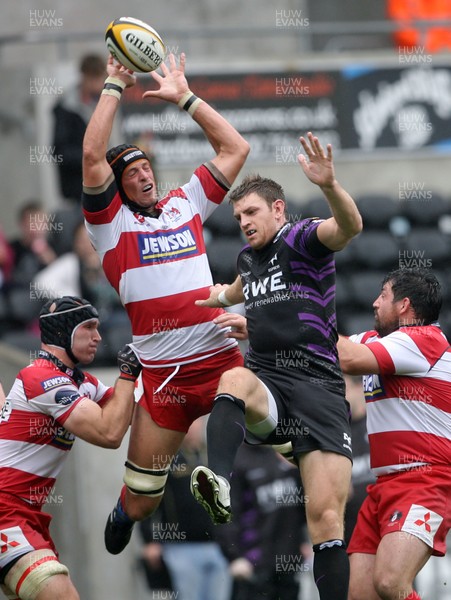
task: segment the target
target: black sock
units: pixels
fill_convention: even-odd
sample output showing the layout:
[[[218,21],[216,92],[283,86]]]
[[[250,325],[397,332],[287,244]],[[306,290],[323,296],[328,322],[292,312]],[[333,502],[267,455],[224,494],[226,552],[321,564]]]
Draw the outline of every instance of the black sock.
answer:
[[[236,454],[245,437],[245,405],[243,401],[229,394],[218,394],[215,399],[212,411],[209,418],[207,426],[207,437],[208,467],[217,475],[219,475],[230,481],[231,475]]]
[[[315,582],[317,586],[321,600],[347,600],[349,583],[349,558],[346,552],[346,546],[344,540],[331,540],[312,546],[315,553],[313,570]]]

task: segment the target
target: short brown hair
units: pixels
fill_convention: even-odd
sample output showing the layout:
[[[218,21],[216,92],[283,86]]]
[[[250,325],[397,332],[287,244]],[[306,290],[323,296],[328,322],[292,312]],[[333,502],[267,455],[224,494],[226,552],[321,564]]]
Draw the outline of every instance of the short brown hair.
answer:
[[[285,194],[283,188],[277,183],[271,179],[268,178],[264,178],[257,174],[252,174],[247,176],[246,176],[240,185],[230,192],[229,197],[230,203],[233,203],[252,193],[258,194],[261,198],[265,200],[269,206],[272,206],[275,200],[282,199],[285,203]]]

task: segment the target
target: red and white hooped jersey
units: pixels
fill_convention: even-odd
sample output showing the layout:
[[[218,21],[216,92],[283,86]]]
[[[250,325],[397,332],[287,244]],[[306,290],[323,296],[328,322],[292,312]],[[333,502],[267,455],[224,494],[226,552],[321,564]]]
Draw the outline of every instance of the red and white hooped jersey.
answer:
[[[437,325],[403,327],[381,339],[375,330],[350,337],[352,341],[366,344],[376,357],[381,373],[363,377],[367,411],[367,427],[369,439],[372,469],[376,476],[399,471],[420,468],[430,464],[451,466],[451,349],[448,341]]]
[[[64,422],[82,399],[87,398],[102,404],[108,400],[114,391],[106,386],[89,373],[85,373],[85,378],[78,389],[72,378],[47,359],[37,359],[34,363],[19,372],[0,413],[0,489],[4,492],[20,497],[34,505],[42,505],[51,491],[62,468],[68,452],[71,448],[76,437],[64,428]]]
[[[203,164],[194,173],[188,183],[170,192],[156,206],[162,211],[158,217],[149,217],[133,212],[122,203],[114,177],[110,177],[103,188],[84,188],[83,209],[90,238],[100,257],[105,274],[118,293],[127,312],[132,326],[133,346],[143,365],[151,367],[170,367],[200,360],[235,346],[237,341],[224,337],[224,332],[211,321],[224,310],[199,307],[193,303],[209,296],[209,287],[213,284],[205,247],[202,224],[222,201],[228,191]],[[233,261],[236,257],[223,257]]]

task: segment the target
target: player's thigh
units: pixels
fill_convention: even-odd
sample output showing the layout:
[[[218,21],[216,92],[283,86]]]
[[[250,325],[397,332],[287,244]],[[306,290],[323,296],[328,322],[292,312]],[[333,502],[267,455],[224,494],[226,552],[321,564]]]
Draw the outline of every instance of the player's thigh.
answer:
[[[374,571],[374,577],[376,589],[392,589],[398,585],[401,590],[411,586],[416,575],[421,570],[428,560],[432,553],[432,549],[420,539],[408,533],[401,531],[397,531],[384,535],[379,545],[376,556]]]
[[[148,412],[138,404],[135,409],[130,435],[127,464],[124,479],[126,485],[125,508],[128,515],[134,520],[141,520],[152,514],[159,505],[162,499],[167,478],[167,473],[174,458],[177,453],[186,433],[162,428],[155,423]],[[139,476],[139,483],[135,478]],[[141,490],[138,494],[135,489]]]
[[[376,592],[373,581],[375,560],[375,555],[371,554],[353,553],[350,557],[350,579],[348,600],[380,600],[380,596]]]
[[[336,453],[317,450],[300,455],[300,471],[306,498],[306,513],[309,532],[313,543],[318,543],[326,539],[343,538],[344,528],[343,522],[345,505],[349,489],[351,474],[351,461],[346,457]]]
[[[162,469],[168,466],[177,453],[186,433],[163,428],[156,424],[146,409],[139,405],[135,407],[134,415],[131,427],[128,454],[128,460],[142,468],[149,469]]]
[[[309,504],[312,503],[319,510],[331,507],[343,509],[348,495],[352,465],[351,461],[345,456],[334,452],[316,450],[300,455],[300,471],[305,491],[309,498]]]

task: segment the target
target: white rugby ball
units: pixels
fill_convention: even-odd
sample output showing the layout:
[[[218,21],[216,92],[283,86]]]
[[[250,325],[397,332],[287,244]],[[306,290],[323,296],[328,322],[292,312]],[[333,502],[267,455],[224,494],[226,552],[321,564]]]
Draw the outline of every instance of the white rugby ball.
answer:
[[[140,20],[129,17],[121,17],[111,22],[106,29],[105,38],[106,46],[113,57],[120,63],[127,68],[134,71],[144,73],[150,72],[158,68],[163,61],[166,55],[166,49],[161,37],[152,27]]]

